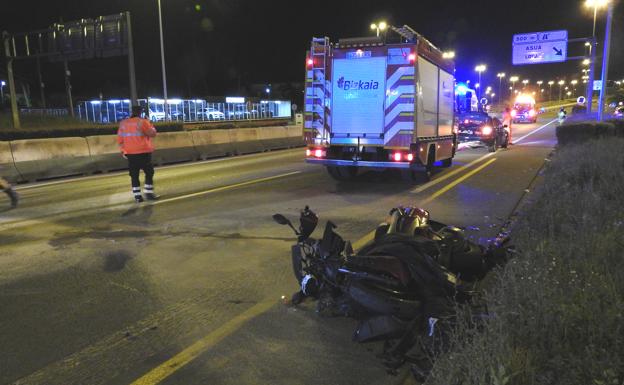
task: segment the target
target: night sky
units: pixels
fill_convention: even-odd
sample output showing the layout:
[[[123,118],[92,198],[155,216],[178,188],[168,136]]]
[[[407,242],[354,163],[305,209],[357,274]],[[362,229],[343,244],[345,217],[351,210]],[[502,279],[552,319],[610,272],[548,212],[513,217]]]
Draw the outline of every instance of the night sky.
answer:
[[[255,83],[303,82],[305,52],[312,36],[328,36],[335,41],[339,38],[370,35],[370,22],[383,19],[394,25],[408,24],[441,48],[455,50],[457,54],[457,80],[476,79],[474,65],[481,63],[489,65],[481,83],[498,87],[496,73],[501,71],[534,81],[554,79],[560,77],[580,79],[581,62],[517,67],[511,66],[511,41],[513,33],[568,29],[570,38],[590,36],[592,29],[592,12],[585,8],[582,0],[500,1],[339,1],[172,0],[162,0],[169,95],[179,97],[236,94],[239,89]],[[32,0],[26,1],[4,0],[0,14],[0,29],[19,32],[44,28],[61,19],[67,21],[129,11],[133,18],[139,96],[160,95],[161,80],[156,0],[77,0],[55,1]],[[124,57],[70,63],[75,98],[93,97],[102,92],[105,98],[127,96],[127,63]],[[624,79],[624,3],[616,7],[610,79]],[[63,89],[62,66],[58,63],[43,63],[47,93],[60,93]],[[17,75],[31,82],[33,95],[38,94],[33,62],[19,61],[15,68]],[[598,38],[603,39],[606,11],[601,11],[597,23]],[[569,47],[569,55],[583,53],[581,44]]]

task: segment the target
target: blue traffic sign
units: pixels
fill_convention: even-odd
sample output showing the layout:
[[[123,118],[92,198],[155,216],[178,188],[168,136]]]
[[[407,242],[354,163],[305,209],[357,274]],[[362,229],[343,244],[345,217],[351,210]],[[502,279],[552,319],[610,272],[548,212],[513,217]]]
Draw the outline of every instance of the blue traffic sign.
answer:
[[[513,65],[538,64],[558,62],[564,62],[567,58],[567,46],[568,34],[566,30],[561,30],[557,31],[551,31],[517,34],[513,36],[512,46],[513,48],[512,61]]]

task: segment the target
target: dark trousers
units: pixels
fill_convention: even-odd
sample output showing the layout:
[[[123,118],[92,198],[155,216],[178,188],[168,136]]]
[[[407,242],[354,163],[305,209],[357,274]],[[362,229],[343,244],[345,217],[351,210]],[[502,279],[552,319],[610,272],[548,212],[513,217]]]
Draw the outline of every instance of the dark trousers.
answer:
[[[129,168],[129,174],[131,178],[132,186],[134,188],[140,188],[140,180],[139,178],[140,170],[143,170],[145,174],[145,185],[153,185],[154,168],[151,162],[151,153],[143,153],[141,154],[128,154],[127,156]]]

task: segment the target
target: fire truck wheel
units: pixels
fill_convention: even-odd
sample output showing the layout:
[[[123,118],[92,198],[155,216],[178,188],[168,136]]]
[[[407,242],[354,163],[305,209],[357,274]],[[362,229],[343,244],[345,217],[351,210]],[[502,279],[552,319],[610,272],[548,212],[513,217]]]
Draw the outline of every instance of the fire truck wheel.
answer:
[[[453,158],[450,158],[442,160],[442,165],[440,165],[444,168],[447,168],[452,166],[452,162]]]

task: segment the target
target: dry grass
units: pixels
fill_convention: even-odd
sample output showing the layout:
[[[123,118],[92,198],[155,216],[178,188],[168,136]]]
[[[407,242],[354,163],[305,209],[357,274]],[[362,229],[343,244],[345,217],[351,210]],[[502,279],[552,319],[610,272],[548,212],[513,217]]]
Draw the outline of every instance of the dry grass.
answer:
[[[498,273],[494,284],[485,295],[494,317],[477,327],[469,322],[461,322],[454,331],[451,351],[438,359],[427,385],[476,384],[517,385],[521,384],[610,385],[624,384],[624,150],[624,139],[612,138],[591,141],[581,145],[567,146],[559,151],[547,168],[545,182],[538,198],[528,209],[514,231],[514,240],[522,253]]]

